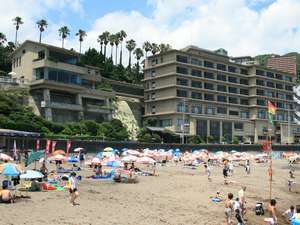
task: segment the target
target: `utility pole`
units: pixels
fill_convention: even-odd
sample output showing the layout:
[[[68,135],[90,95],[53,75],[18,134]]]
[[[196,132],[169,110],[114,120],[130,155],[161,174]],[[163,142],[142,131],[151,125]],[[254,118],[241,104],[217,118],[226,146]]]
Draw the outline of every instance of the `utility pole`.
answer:
[[[290,140],[291,132],[291,123],[290,112],[290,108],[288,108],[288,144],[292,143],[291,142]]]
[[[185,112],[186,104],[186,100],[184,97],[183,102],[182,121],[181,129],[182,133],[181,138],[182,136],[181,143],[184,144],[185,142],[184,138],[185,134]]]

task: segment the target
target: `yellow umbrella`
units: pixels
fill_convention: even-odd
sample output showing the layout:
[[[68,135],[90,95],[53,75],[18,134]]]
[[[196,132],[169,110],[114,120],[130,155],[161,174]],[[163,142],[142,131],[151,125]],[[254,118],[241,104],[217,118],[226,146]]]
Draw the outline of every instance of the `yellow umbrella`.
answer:
[[[106,152],[110,152],[113,151],[113,148],[109,147],[108,147],[104,148],[105,153]]]

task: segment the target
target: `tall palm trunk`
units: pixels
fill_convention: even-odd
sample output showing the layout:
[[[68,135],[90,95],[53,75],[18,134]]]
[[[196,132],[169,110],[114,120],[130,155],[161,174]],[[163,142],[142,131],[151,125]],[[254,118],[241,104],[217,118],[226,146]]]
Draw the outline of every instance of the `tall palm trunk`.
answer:
[[[106,55],[107,45],[105,43],[104,49],[104,53],[105,59],[106,61]]]
[[[62,48],[64,48],[64,38],[62,38]]]
[[[79,52],[81,55],[81,42],[80,40],[80,45]]]
[[[15,47],[17,44],[17,39],[18,29],[16,29],[15,36]]]
[[[40,30],[39,43],[41,43],[42,33]]]
[[[100,44],[100,54],[102,55],[103,44]]]
[[[118,64],[117,61],[118,56],[117,58],[118,54],[118,45],[116,45],[116,51],[115,62],[116,66]]]
[[[131,51],[129,51],[129,67],[131,67]]]
[[[113,62],[113,45],[111,45],[111,59]]]
[[[119,64],[122,65],[122,43],[121,41],[120,52],[120,57]]]

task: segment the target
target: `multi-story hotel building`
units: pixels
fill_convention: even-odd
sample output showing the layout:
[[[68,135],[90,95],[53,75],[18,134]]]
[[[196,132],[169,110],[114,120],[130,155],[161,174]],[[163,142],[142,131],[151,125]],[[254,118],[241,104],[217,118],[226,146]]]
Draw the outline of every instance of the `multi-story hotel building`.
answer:
[[[288,73],[293,74],[295,77],[297,74],[297,67],[296,56],[276,56],[274,55],[269,58],[268,59],[267,63],[267,67],[270,68],[282,71]]]
[[[191,135],[198,135],[205,139],[210,136],[217,142],[225,142],[230,143],[235,136],[241,141],[255,143],[265,140],[268,133],[276,143],[291,143],[295,141],[293,131],[297,126],[293,121],[293,88],[295,75],[286,73],[254,64],[238,63],[226,55],[193,46],[189,46],[181,50],[171,50],[165,53],[152,56],[146,59],[144,71],[145,103],[145,118],[156,117],[159,122],[158,126],[172,130],[178,134]],[[277,106],[278,110],[274,119],[275,127],[268,126],[267,115],[267,99]]]
[[[80,64],[80,59],[81,55],[77,52],[41,43],[30,41],[26,41],[13,53],[12,66],[12,79],[18,80],[19,83],[29,88],[30,94],[29,104],[33,109],[35,113],[42,116],[48,120],[58,122],[71,122],[78,121],[82,119],[99,121],[110,120],[113,114],[113,99],[125,100],[130,113],[136,118],[135,122],[140,125],[141,116],[143,105],[143,90],[142,86],[134,85],[108,79],[101,76],[101,71],[96,67]],[[113,89],[109,90],[103,88],[103,83],[108,84]]]

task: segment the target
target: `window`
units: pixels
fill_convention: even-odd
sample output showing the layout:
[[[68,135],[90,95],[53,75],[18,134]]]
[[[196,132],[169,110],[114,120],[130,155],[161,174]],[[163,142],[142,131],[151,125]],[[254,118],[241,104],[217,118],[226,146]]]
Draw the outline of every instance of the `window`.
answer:
[[[277,93],[277,98],[281,99],[285,99],[285,97],[283,93]]]
[[[293,96],[288,94],[286,94],[286,100],[293,100]]]
[[[237,130],[243,130],[243,123],[234,123],[234,129]]]
[[[184,124],[183,122],[183,119],[177,119],[177,123],[176,121],[177,126],[183,126],[181,125],[188,126],[189,124],[189,120],[187,119],[184,120]]]
[[[185,56],[177,55],[176,58],[177,61],[183,63],[188,63],[188,58]]]
[[[237,111],[229,110],[229,115],[234,116],[239,116],[239,111]]]
[[[157,63],[158,65],[158,60],[159,59],[156,58],[152,59],[152,66],[156,65]]]
[[[247,85],[248,85],[248,80],[243,78],[240,78],[240,84]]]
[[[249,105],[249,103],[248,99],[240,99],[240,104],[243,105]]]
[[[198,77],[202,77],[202,71],[193,69],[191,71],[191,75],[194,76]]]
[[[227,108],[225,107],[218,107],[217,109],[217,113],[220,114],[227,114]]]
[[[205,89],[214,90],[214,84],[210,83],[204,83],[204,87]]]
[[[234,97],[229,97],[229,103],[236,104],[238,104],[238,98]]]
[[[257,99],[257,105],[265,106],[266,105],[266,101],[263,99]]]
[[[167,127],[172,126],[172,119],[162,119],[164,120],[159,120],[159,123],[160,127]]]
[[[264,80],[261,80],[257,79],[256,81],[256,85],[263,86],[265,86]]]
[[[152,106],[151,109],[151,113],[154,114],[156,113],[156,106]]]
[[[177,96],[180,97],[188,97],[188,92],[185,90],[177,90]]]
[[[276,104],[278,108],[285,108],[285,107],[284,103],[280,102],[277,102]]]
[[[204,94],[204,99],[208,101],[214,101],[214,95],[212,94]]]
[[[276,88],[279,89],[283,89],[283,84],[276,83]]]
[[[218,95],[217,97],[217,101],[220,102],[227,102],[227,97],[225,96]]]
[[[215,108],[212,106],[207,106],[206,109],[206,114],[210,115],[214,115],[215,113]]]
[[[242,89],[241,87],[240,92],[240,94],[244,95],[248,95],[249,93],[250,92],[246,89]]]
[[[192,58],[191,60],[191,64],[202,66],[202,61],[195,58]]]
[[[214,68],[214,63],[209,61],[204,61],[204,66],[210,68]]]
[[[183,67],[177,67],[176,69],[177,73],[184,74],[188,74],[188,69]]]
[[[219,70],[226,71],[226,65],[222,64],[217,64],[217,69]]]
[[[279,74],[276,74],[276,79],[283,80],[283,75]]]
[[[275,97],[275,93],[273,91],[267,90],[266,89],[265,94],[266,96],[274,98],[272,97]]]
[[[266,84],[266,86],[270,87],[275,88],[275,84],[273,82],[267,81]]]
[[[187,114],[188,110],[188,105],[187,104],[183,104],[182,102],[180,103],[178,103],[177,106],[177,112],[186,112]]]
[[[154,81],[152,82],[151,83],[151,88],[153,88],[153,90],[156,86],[156,82]]]
[[[256,89],[256,95],[263,96],[265,96],[265,91],[261,89]]]
[[[217,80],[226,81],[227,81],[226,76],[227,75],[219,74],[217,76]]]
[[[39,51],[38,54],[38,59],[44,59],[45,57],[45,51],[43,50],[44,51]]]
[[[272,78],[276,77],[274,75],[274,73],[270,72],[266,72],[267,77]]]
[[[248,73],[247,69],[240,68],[240,73],[246,75],[248,75]]]
[[[151,93],[151,100],[155,100],[155,93]]]
[[[191,108],[191,112],[195,114],[202,114],[202,107],[198,105],[193,105]]]
[[[287,81],[292,82],[292,77],[291,77],[287,75],[286,75],[283,77],[285,81]]]
[[[183,79],[177,78],[177,85],[188,86],[188,80],[187,79]]]
[[[249,118],[249,112],[245,111],[241,111],[240,114],[240,118],[245,119]]]
[[[257,117],[260,119],[266,119],[266,114],[267,116],[266,111],[267,110],[258,110],[257,113]]]
[[[202,99],[202,93],[192,92],[191,94],[191,98],[198,99]]]
[[[217,91],[223,92],[227,92],[227,87],[224,85],[217,85]]]
[[[234,83],[238,83],[237,78],[235,77],[229,76],[228,79],[228,81]]]
[[[228,66],[228,71],[234,73],[236,73],[237,68],[232,66]]]
[[[256,70],[256,75],[263,76],[265,76],[265,72],[262,70]]]
[[[230,93],[238,93],[238,89],[235,87],[230,87],[228,88],[229,92]]]
[[[197,88],[202,88],[202,82],[197,81],[193,81],[192,79],[191,84],[191,86]]]
[[[214,76],[214,74],[210,72],[206,72],[205,70],[204,75],[204,77],[210,79],[215,79]]]
[[[289,91],[292,91],[293,89],[293,87],[289,85],[285,85],[285,89]]]
[[[44,79],[44,68],[37,68],[36,70],[35,68],[36,80],[43,79]]]
[[[156,71],[155,70],[151,70],[151,77],[155,77],[156,75]]]

